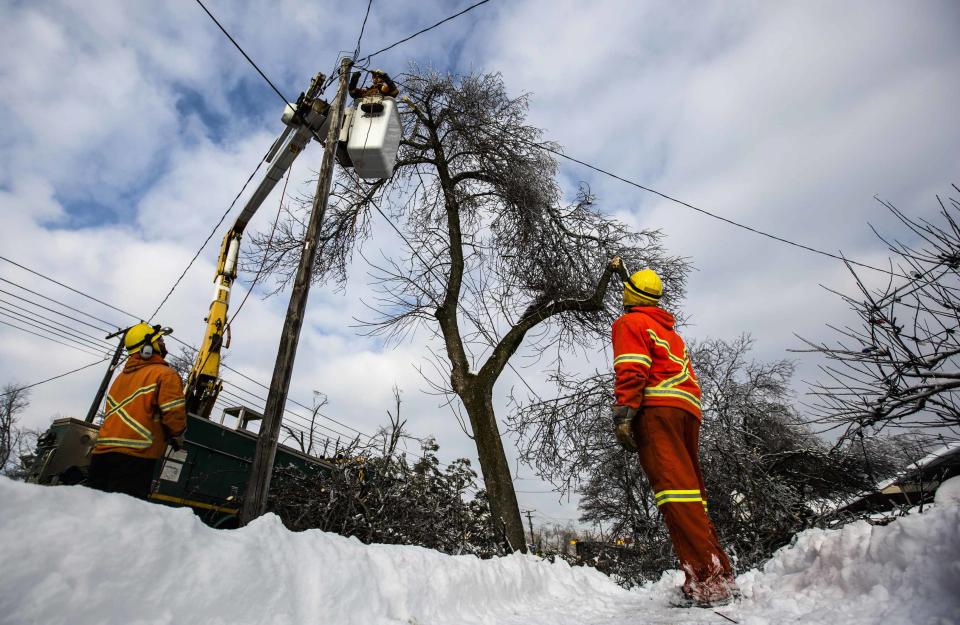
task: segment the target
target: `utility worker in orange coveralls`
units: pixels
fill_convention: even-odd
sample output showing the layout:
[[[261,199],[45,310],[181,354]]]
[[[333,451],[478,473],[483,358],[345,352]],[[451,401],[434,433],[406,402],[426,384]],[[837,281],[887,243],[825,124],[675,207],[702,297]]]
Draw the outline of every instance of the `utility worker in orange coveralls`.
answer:
[[[119,492],[143,499],[147,498],[157,462],[165,453],[169,440],[177,449],[182,446],[186,425],[185,403],[181,379],[177,373],[164,359],[167,352],[162,336],[170,332],[168,328],[140,323],[130,328],[123,339],[129,356],[123,369],[111,386],[106,399],[106,411],[92,455],[87,486],[110,492]]]
[[[654,492],[655,501],[667,525],[677,557],[685,574],[680,605],[713,606],[729,602],[737,592],[730,563],[720,544],[714,527],[708,516],[706,494],[698,458],[701,392],[684,342],[675,330],[674,316],[657,306],[664,290],[659,276],[652,269],[644,269],[627,278],[624,269],[624,314],[614,322],[612,330],[615,382],[614,426],[618,442],[629,451],[636,451]],[[620,261],[616,258],[612,264],[617,270]]]
[[[371,72],[372,80],[372,85],[361,89],[358,85],[360,75],[359,71],[353,74],[348,91],[351,97],[355,99],[372,96],[395,97],[399,94],[399,90],[387,73],[381,70],[375,70]]]

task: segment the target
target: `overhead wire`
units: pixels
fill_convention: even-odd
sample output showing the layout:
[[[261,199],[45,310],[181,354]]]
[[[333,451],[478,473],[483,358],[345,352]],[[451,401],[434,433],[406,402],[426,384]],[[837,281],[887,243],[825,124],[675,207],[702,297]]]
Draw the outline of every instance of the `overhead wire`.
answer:
[[[885,269],[849,259],[842,255],[829,252],[776,235],[767,232],[754,227],[723,216],[634,181],[582,160],[568,155],[561,151],[539,142],[533,141],[515,134],[500,125],[493,122],[474,126],[474,128],[483,132],[489,137],[496,139],[484,126],[489,125],[496,125],[500,131],[516,140],[587,168],[672,202],[733,226],[767,238],[823,256],[892,276],[908,278],[907,276]]]
[[[482,0],[470,6],[408,36],[368,55],[356,61],[358,65],[368,60],[373,57],[413,39],[418,36],[436,28],[443,24],[456,18],[490,1],[491,0]]]
[[[265,154],[257,165],[233,200],[199,248],[163,299],[148,319],[148,323],[152,321],[169,299],[212,238],[245,191],[247,187],[266,160],[267,154]]]
[[[38,333],[28,329],[23,328],[0,318],[0,324],[2,324],[29,334],[34,335],[47,340],[92,356],[99,356],[99,354],[80,348],[73,344],[63,342],[46,335]],[[0,314],[4,314],[1,311]]]
[[[0,296],[0,304],[5,304],[25,313],[33,315],[37,318],[55,324],[53,327],[58,327],[61,323],[44,315],[23,307],[17,304],[8,301]],[[74,336],[82,337],[89,340],[98,348],[102,348],[104,344],[109,345],[105,340],[91,335],[77,329],[73,329]]]
[[[113,310],[124,314],[139,320],[139,317],[96,298],[56,280],[18,263],[4,256],[0,255],[0,260],[7,262],[43,279],[53,283]]]
[[[841,255],[832,253],[773,234],[720,215],[669,195],[576,158],[544,145],[521,138],[514,137],[521,141],[537,147],[542,150],[600,173],[700,213],[712,218],[761,236],[820,255],[875,271],[900,277],[905,277],[890,271],[860,262],[848,259]]]
[[[0,289],[0,293],[12,297],[20,301],[28,303],[37,308],[53,313],[81,324],[93,329],[103,332],[112,332],[113,330],[94,325],[82,320],[52,308],[37,303],[28,298],[17,295],[4,289]],[[24,288],[14,283],[10,283],[20,288]],[[6,281],[2,277],[0,280]]]
[[[6,316],[12,318],[20,323],[24,323],[32,327],[60,340],[66,340],[75,345],[87,349],[101,350],[105,351],[112,349],[105,341],[101,342],[97,339],[89,339],[67,332],[65,324],[50,324],[29,311],[25,313],[0,305],[0,312]],[[71,331],[78,331],[71,327]]]
[[[38,330],[45,331],[57,337],[56,339],[48,335],[41,334],[25,328],[21,327],[0,319],[0,323],[13,328],[62,345],[92,355],[102,355],[93,353],[84,349],[80,349],[78,345],[90,349],[85,343],[76,343],[78,344],[64,343],[61,339],[65,337],[54,334],[45,328],[33,326]],[[336,420],[318,413],[318,418],[325,419],[347,428],[354,430],[359,434],[372,439],[373,437],[351,427]],[[73,308],[74,311],[83,314],[108,326],[115,326],[111,322],[81,310]],[[45,295],[40,294],[34,291],[29,291],[33,294],[44,298],[45,300],[60,306],[67,307],[67,304],[56,299]],[[223,366],[248,380],[266,388],[269,388],[246,375],[230,367]],[[39,277],[53,281],[47,276],[18,263],[14,263],[23,269],[31,272]],[[287,408],[284,412],[288,415],[296,418],[301,422],[305,422],[305,417]],[[353,439],[353,435],[347,435],[343,433],[317,423],[316,427],[322,427],[334,432],[339,436],[349,439]],[[228,380],[224,380],[229,384],[253,396],[258,397],[257,395],[249,391],[238,385],[234,384]],[[192,349],[192,346],[174,336],[170,336],[170,338]],[[55,281],[62,287],[75,292],[79,292],[72,287],[63,283]],[[16,318],[0,309],[0,313],[12,318],[21,323],[26,323],[26,322]],[[105,358],[80,369],[99,364],[111,358],[107,355]],[[112,352],[114,346],[109,344],[104,339],[103,344]],[[54,376],[51,380],[60,378],[75,371],[72,371],[60,376]],[[64,327],[73,331],[77,331],[77,329],[66,324]],[[116,309],[130,316],[137,318],[132,314],[120,309]],[[295,400],[290,400],[308,410],[311,410]],[[91,298],[106,306],[111,306],[110,304]],[[8,293],[12,297],[19,299],[17,295]],[[88,298],[91,297],[81,292],[80,294]],[[15,283],[9,282],[15,286],[20,286]],[[294,426],[299,426],[299,423],[294,423]]]
[[[372,5],[372,0],[368,0],[367,8],[361,27],[360,31],[352,58],[353,58],[355,61],[359,53],[362,39],[370,12]]]
[[[133,314],[90,296],[68,285],[50,278],[42,273],[15,262],[20,267],[42,278],[58,284],[62,287],[136,319]],[[284,413],[288,425],[307,434],[308,418],[285,406]],[[362,431],[343,422],[318,412],[317,417],[340,426],[370,441],[374,441],[377,437]],[[30,385],[31,387],[61,378],[71,374],[110,360],[111,356],[106,356],[101,359],[84,366]],[[0,319],[0,323],[80,351],[97,356],[101,354],[92,354],[75,346],[16,326]],[[221,366],[254,384],[268,390],[268,386],[236,369],[225,364]],[[315,423],[314,427],[333,433],[347,440],[351,440],[357,437],[337,430],[321,423]],[[225,383],[264,402],[264,398],[224,378]],[[119,327],[118,325],[79,309],[72,310],[84,314],[109,326]],[[308,411],[314,410],[293,398],[289,397],[287,401]],[[194,349],[191,345],[171,334],[170,338],[186,347]],[[41,294],[49,302],[66,307],[65,303]],[[417,458],[413,453],[399,448],[398,452],[415,460]],[[226,391],[227,395],[246,403],[250,402],[230,391]],[[440,468],[448,468],[450,464],[438,462]],[[314,437],[326,436],[315,431]],[[466,490],[476,493],[477,489],[474,487]],[[314,438],[315,442],[319,442],[319,438]],[[328,441],[333,442],[328,436]]]
[[[28,385],[21,386],[17,385],[14,389],[0,394],[0,397],[4,397],[10,394],[20,391],[25,390],[48,383],[87,369],[103,363],[111,358],[104,358],[65,372]]]
[[[269,85],[272,89],[284,103],[285,107],[290,102],[278,88],[274,84],[225,28],[203,3],[201,0],[195,0],[204,11],[249,63]]]

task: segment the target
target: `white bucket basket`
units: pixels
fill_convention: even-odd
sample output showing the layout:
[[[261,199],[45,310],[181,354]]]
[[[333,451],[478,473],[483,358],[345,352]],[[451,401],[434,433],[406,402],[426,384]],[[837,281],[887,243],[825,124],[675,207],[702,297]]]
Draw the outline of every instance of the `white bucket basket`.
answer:
[[[396,160],[402,133],[400,120],[395,100],[388,97],[361,98],[357,103],[355,111],[353,115],[347,143],[347,151],[357,174],[363,179],[377,179],[388,178],[392,175]],[[382,111],[363,111],[364,105],[382,105]]]

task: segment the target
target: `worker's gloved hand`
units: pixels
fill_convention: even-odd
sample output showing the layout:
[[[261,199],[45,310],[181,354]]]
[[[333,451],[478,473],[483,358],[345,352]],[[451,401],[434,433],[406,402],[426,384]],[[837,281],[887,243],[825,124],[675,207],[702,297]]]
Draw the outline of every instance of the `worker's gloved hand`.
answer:
[[[632,432],[633,421],[639,409],[626,406],[618,405],[613,407],[613,416],[614,432],[619,443],[624,450],[632,452],[637,451],[637,447]]]
[[[181,434],[179,435],[170,437],[169,441],[171,445],[175,451],[179,451],[184,448],[185,440],[185,434]]]

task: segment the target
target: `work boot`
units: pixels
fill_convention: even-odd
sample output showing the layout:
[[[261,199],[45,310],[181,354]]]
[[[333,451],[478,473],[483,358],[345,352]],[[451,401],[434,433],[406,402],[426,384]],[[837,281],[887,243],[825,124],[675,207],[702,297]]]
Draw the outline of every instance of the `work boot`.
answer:
[[[681,591],[680,596],[670,601],[671,607],[680,608],[701,608],[708,609],[727,605],[739,598],[739,595],[729,594],[725,597],[719,597],[711,599],[699,598],[690,595],[684,591]]]
[[[716,576],[706,581],[685,586],[681,590],[681,599],[677,601],[679,607],[689,607],[712,608],[727,605],[740,598],[740,591],[732,576]]]

